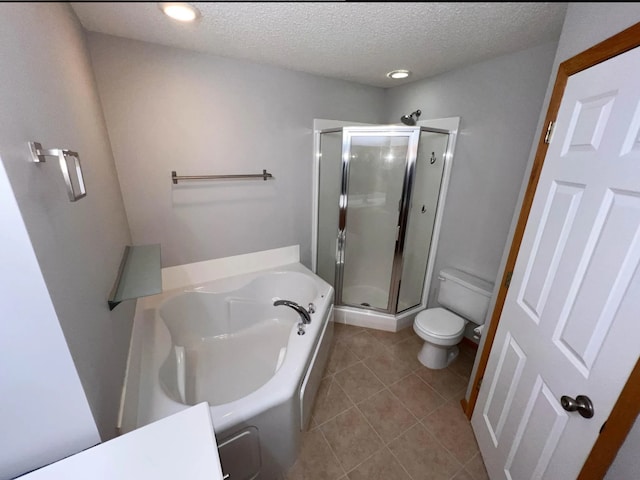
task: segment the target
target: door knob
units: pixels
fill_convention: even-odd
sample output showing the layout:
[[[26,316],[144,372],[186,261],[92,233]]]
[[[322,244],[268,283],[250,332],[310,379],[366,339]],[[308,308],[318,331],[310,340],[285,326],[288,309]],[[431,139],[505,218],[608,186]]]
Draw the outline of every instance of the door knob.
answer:
[[[579,395],[574,399],[568,396],[561,396],[561,404],[564,410],[571,412],[576,411],[583,417],[586,418],[592,418],[594,414],[593,404],[587,396],[583,395]]]

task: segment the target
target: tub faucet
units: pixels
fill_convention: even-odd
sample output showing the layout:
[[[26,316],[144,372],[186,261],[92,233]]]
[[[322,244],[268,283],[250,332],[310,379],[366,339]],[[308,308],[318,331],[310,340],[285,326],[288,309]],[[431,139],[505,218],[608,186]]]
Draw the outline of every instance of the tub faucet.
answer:
[[[297,311],[301,318],[303,324],[309,324],[311,321],[310,312],[306,310],[306,309],[295,302],[288,300],[276,300],[273,304],[274,306],[278,306],[282,305],[287,306]]]

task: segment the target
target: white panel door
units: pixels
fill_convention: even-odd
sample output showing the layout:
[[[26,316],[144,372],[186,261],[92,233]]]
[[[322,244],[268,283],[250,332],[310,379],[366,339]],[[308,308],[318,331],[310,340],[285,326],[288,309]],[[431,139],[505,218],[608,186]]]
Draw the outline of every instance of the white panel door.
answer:
[[[640,47],[570,77],[558,114],[554,134],[547,153],[479,396],[472,423],[491,479],[574,479],[578,474],[640,354],[640,85]],[[594,405],[594,416],[589,419],[563,409],[559,400],[564,396],[587,395]]]

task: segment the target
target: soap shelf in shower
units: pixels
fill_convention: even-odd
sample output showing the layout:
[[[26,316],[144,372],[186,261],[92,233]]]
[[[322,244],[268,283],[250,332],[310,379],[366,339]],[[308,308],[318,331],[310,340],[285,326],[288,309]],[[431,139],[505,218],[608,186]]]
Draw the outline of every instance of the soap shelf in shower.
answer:
[[[244,174],[222,175],[204,175],[182,176],[177,175],[176,171],[171,171],[171,177],[173,184],[177,184],[179,181],[190,180],[212,180],[255,179],[263,179],[264,181],[274,178],[272,174],[268,172],[265,168],[261,174]]]
[[[157,294],[162,292],[161,259],[160,244],[132,246],[126,246],[115,283],[108,300],[109,309],[113,310],[119,303],[125,300]]]

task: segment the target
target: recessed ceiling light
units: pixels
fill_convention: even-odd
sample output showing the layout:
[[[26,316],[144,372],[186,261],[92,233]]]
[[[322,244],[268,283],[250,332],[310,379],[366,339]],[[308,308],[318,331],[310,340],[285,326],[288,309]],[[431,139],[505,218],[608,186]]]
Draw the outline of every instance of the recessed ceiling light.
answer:
[[[160,3],[159,6],[163,13],[173,19],[183,22],[189,22],[193,21],[199,17],[200,13],[198,9],[192,6],[187,3]]]
[[[394,79],[403,79],[409,77],[411,73],[409,70],[400,69],[398,70],[394,70],[387,73],[387,77]]]

